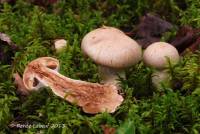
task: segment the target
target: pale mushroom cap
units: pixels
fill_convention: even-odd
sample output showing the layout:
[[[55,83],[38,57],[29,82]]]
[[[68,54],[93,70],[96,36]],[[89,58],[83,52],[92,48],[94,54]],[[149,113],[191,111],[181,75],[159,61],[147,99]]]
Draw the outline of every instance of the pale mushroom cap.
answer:
[[[168,64],[168,60],[166,59],[169,59],[171,63],[176,63],[178,62],[180,57],[179,58],[179,54],[176,48],[173,46],[167,43],[163,42],[157,42],[152,44],[148,47],[147,47],[145,51],[144,50],[143,59],[145,64],[151,67],[153,67],[159,69],[164,69]]]
[[[58,51],[58,52],[67,46],[67,41],[63,39],[57,39],[57,41],[56,39],[54,43],[56,51]]]
[[[94,30],[90,32],[86,35],[85,36],[82,41],[81,47],[84,53],[85,54],[89,57],[96,63],[104,66],[116,68],[123,68],[128,67],[139,62],[141,60],[142,54],[141,48],[137,43],[137,42],[132,39],[123,33],[123,32],[116,28],[103,26],[103,27]]]

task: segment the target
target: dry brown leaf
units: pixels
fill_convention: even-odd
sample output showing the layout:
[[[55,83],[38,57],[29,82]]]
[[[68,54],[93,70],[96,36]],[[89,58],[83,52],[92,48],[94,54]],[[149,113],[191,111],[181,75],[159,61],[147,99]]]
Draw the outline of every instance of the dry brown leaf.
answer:
[[[140,23],[136,26],[136,41],[139,42],[142,47],[145,48],[151,44],[152,43],[159,41],[162,36],[162,34],[168,31],[173,28],[172,24],[164,20],[157,16],[151,14],[147,14],[140,19]]]
[[[198,49],[200,41],[199,42],[200,38],[199,40],[200,29],[193,29],[192,27],[188,26],[183,26],[183,28],[182,26],[178,32],[177,32],[176,36],[171,42],[171,44],[177,48],[180,53],[182,53],[188,48],[193,52]]]

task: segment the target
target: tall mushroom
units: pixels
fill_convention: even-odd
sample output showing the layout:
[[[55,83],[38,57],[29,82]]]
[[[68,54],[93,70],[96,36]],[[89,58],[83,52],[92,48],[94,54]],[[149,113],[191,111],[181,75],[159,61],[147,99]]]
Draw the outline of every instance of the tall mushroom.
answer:
[[[114,85],[102,85],[95,83],[91,83],[83,81],[78,80],[74,80],[64,76],[58,73],[59,65],[59,61],[56,59],[49,57],[43,57],[35,60],[34,60],[28,64],[23,75],[23,82],[25,86],[28,90],[37,90],[43,86],[47,86],[51,88],[54,93],[62,98],[63,98],[72,103],[76,103],[81,107],[82,107],[84,112],[93,114],[101,112],[107,112],[111,113],[115,111],[117,107],[121,104],[123,100],[122,96],[118,94],[117,87]]]
[[[85,35],[82,41],[81,46],[83,53],[89,57],[96,63],[98,64],[99,68],[100,76],[102,77],[102,81],[103,83],[116,84],[117,82],[118,74],[122,76],[120,77],[125,77],[123,70],[123,69],[131,66],[137,63],[141,60],[142,55],[142,51],[140,46],[137,43],[137,42],[132,39],[123,33],[123,32],[116,28],[104,26],[102,27],[94,30]]]
[[[155,68],[157,70],[151,75],[153,75],[152,80],[153,84],[158,88],[160,87],[161,82],[170,80],[169,79],[169,75],[166,70],[166,69],[168,65],[168,61],[169,59],[170,63],[175,64],[179,61],[180,57],[178,52],[176,48],[173,46],[167,43],[163,42],[156,42],[147,47],[145,51],[144,50],[143,58],[144,62],[147,66]]]

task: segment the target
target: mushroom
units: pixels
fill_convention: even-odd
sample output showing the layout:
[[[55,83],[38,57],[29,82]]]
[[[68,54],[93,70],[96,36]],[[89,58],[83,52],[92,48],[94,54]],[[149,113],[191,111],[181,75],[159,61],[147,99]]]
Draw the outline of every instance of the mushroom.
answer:
[[[180,57],[178,52],[176,48],[170,44],[165,42],[156,42],[147,47],[145,51],[144,50],[143,58],[144,62],[147,66],[152,67],[156,69],[154,73],[152,75],[152,81],[154,85],[158,88],[160,87],[160,83],[168,80],[169,79],[169,75],[166,69],[168,65],[168,60],[171,64],[175,64],[179,61]]]
[[[94,30],[85,35],[82,41],[81,46],[83,53],[89,57],[97,64],[98,64],[99,72],[102,79],[102,83],[111,84],[117,84],[118,75],[122,77],[126,77],[125,76],[123,69],[131,66],[136,64],[141,60],[142,56],[142,52],[141,48],[136,41],[135,41],[123,33],[123,32],[116,28],[104,26],[102,27]]]
[[[64,49],[67,45],[67,41],[64,39],[58,39],[54,41],[54,46],[55,48],[57,53],[63,50],[63,47]]]
[[[65,99],[71,103],[75,103],[79,106],[83,108],[83,111],[87,113],[94,114],[101,112],[107,112],[111,113],[115,112],[116,108],[121,104],[123,100],[122,96],[118,94],[117,86],[113,85],[103,85],[96,83],[92,83],[78,80],[74,80],[64,76],[58,73],[59,67],[59,61],[56,59],[49,57],[42,57],[37,59],[36,59],[29,63],[26,68],[23,75],[23,81],[26,88],[31,91],[32,90],[37,90],[42,87],[46,86],[50,87],[55,94],[60,97]]]
[[[14,80],[14,84],[15,84],[17,88],[17,92],[22,95],[25,96],[29,95],[30,92],[28,91],[23,82],[23,80],[19,74],[20,73],[14,73],[13,76]]]

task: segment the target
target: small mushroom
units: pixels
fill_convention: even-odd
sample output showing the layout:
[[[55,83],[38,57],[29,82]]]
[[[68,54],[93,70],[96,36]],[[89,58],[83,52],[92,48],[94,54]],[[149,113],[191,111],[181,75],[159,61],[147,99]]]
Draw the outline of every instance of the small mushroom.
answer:
[[[168,65],[168,60],[171,64],[175,64],[179,61],[180,57],[178,52],[176,48],[173,46],[167,43],[163,42],[156,42],[147,47],[145,51],[144,50],[143,58],[144,62],[147,66],[155,68],[156,70],[152,75],[152,81],[154,85],[158,88],[159,88],[161,82],[166,81],[168,78],[169,80],[169,75],[166,71],[166,69]]]
[[[85,35],[85,36],[82,41],[81,46],[83,53],[92,59],[99,67],[100,76],[102,77],[102,83],[111,84],[117,84],[118,75],[122,76],[120,77],[125,77],[125,75],[123,71],[123,69],[131,66],[136,64],[140,61],[142,56],[142,52],[141,48],[136,41],[135,41],[123,33],[123,32],[116,28],[104,26],[102,27],[94,30]]]
[[[63,47],[64,49],[67,45],[67,41],[63,39],[58,39],[54,41],[54,46],[56,50],[57,53],[63,50]]]
[[[23,75],[23,80],[25,87],[29,90],[37,90],[42,87],[46,86],[50,87],[55,94],[60,97],[63,98],[72,103],[76,103],[78,106],[82,107],[84,112],[88,113],[93,114],[101,112],[107,112],[111,113],[115,112],[116,108],[121,104],[123,100],[122,96],[118,94],[117,86],[113,85],[103,85],[96,83],[91,83],[83,81],[78,80],[74,80],[64,76],[58,73],[59,67],[59,61],[56,59],[49,57],[44,57],[34,60],[28,64]]]

